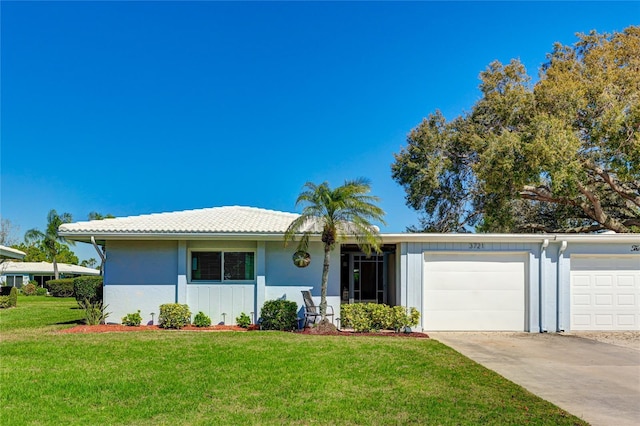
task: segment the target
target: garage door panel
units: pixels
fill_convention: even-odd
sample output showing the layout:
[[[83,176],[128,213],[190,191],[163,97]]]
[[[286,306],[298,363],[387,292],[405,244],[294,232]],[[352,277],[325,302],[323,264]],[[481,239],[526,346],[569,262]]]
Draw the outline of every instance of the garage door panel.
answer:
[[[479,310],[502,310],[506,311],[513,310],[517,310],[522,311],[521,307],[524,303],[523,292],[520,288],[513,290],[485,290],[463,291],[435,291],[429,292],[429,296],[425,302],[425,306],[430,310],[452,310],[456,311]]]
[[[521,331],[525,330],[525,305],[526,255],[519,253],[448,253],[434,254],[426,252],[424,256],[425,261],[424,272],[424,300],[423,307],[424,327],[428,330],[468,331],[472,330]]]
[[[427,312],[425,319],[428,322],[430,329],[442,331],[469,331],[469,320],[474,324],[472,331],[523,331],[525,326],[523,316],[521,311],[514,311],[510,312],[481,310],[483,311],[435,311]]]
[[[640,330],[640,258],[628,256],[585,256],[585,257],[571,257],[571,329],[576,330]]]

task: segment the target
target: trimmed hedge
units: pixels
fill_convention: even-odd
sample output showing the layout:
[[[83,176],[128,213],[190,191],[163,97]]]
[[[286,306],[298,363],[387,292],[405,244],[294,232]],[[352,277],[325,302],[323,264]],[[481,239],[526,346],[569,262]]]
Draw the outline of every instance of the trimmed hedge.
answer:
[[[49,280],[46,283],[49,289],[50,294],[54,297],[72,297],[74,294],[74,287],[73,283],[74,279],[70,278],[68,279]]]
[[[81,276],[73,279],[73,286],[74,296],[78,302],[88,300],[93,303],[103,300],[103,276]]]
[[[283,331],[294,330],[298,328],[298,320],[297,315],[298,307],[295,302],[286,300],[271,300],[265,302],[261,310],[261,316],[260,320],[261,328],[265,330],[278,330]]]
[[[411,307],[408,314],[403,306],[389,306],[384,304],[366,303],[358,303],[356,304],[341,305],[341,326],[345,328],[352,328],[358,332],[363,332],[376,331],[385,329],[394,330],[398,332],[403,330],[407,327],[415,327],[419,321],[420,315],[416,308]]]

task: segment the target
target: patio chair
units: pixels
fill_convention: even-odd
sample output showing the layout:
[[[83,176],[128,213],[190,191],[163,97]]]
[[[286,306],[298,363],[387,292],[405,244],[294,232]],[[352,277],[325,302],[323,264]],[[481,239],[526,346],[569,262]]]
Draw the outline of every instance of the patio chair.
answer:
[[[310,291],[306,290],[307,291],[301,291],[302,293],[305,306],[305,312],[303,328],[305,328],[311,323],[315,323],[318,318],[321,318],[320,307],[314,303]],[[334,318],[334,310],[331,305],[327,305],[326,317],[331,317],[332,325]]]

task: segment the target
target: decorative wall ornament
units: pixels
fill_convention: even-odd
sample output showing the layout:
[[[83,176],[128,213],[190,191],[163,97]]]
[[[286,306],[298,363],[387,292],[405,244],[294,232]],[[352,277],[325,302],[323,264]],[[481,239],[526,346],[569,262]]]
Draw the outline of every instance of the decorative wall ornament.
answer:
[[[296,267],[302,268],[306,267],[310,264],[311,260],[311,257],[309,253],[305,251],[299,250],[294,253],[292,257],[294,265],[298,266]]]

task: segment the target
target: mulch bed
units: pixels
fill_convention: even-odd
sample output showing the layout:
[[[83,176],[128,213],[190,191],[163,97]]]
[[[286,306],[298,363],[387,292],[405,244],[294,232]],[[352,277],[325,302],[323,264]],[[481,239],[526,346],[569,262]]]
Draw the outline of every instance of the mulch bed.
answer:
[[[116,324],[105,324],[103,325],[79,325],[59,331],[59,333],[75,334],[80,333],[98,333],[121,332],[167,331],[176,331],[172,330],[163,329],[156,325],[127,326]],[[295,332],[300,334],[317,335],[356,336],[381,336],[396,337],[419,338],[429,338],[427,334],[418,332],[404,333],[396,333],[389,331],[372,332],[368,333],[355,332],[347,330],[338,331],[336,330],[317,330],[313,328],[304,328],[306,329]],[[216,325],[208,327],[198,327],[190,325],[182,328],[181,331],[212,332],[232,331],[243,332],[256,330],[257,326],[250,326],[248,330],[234,325]]]

